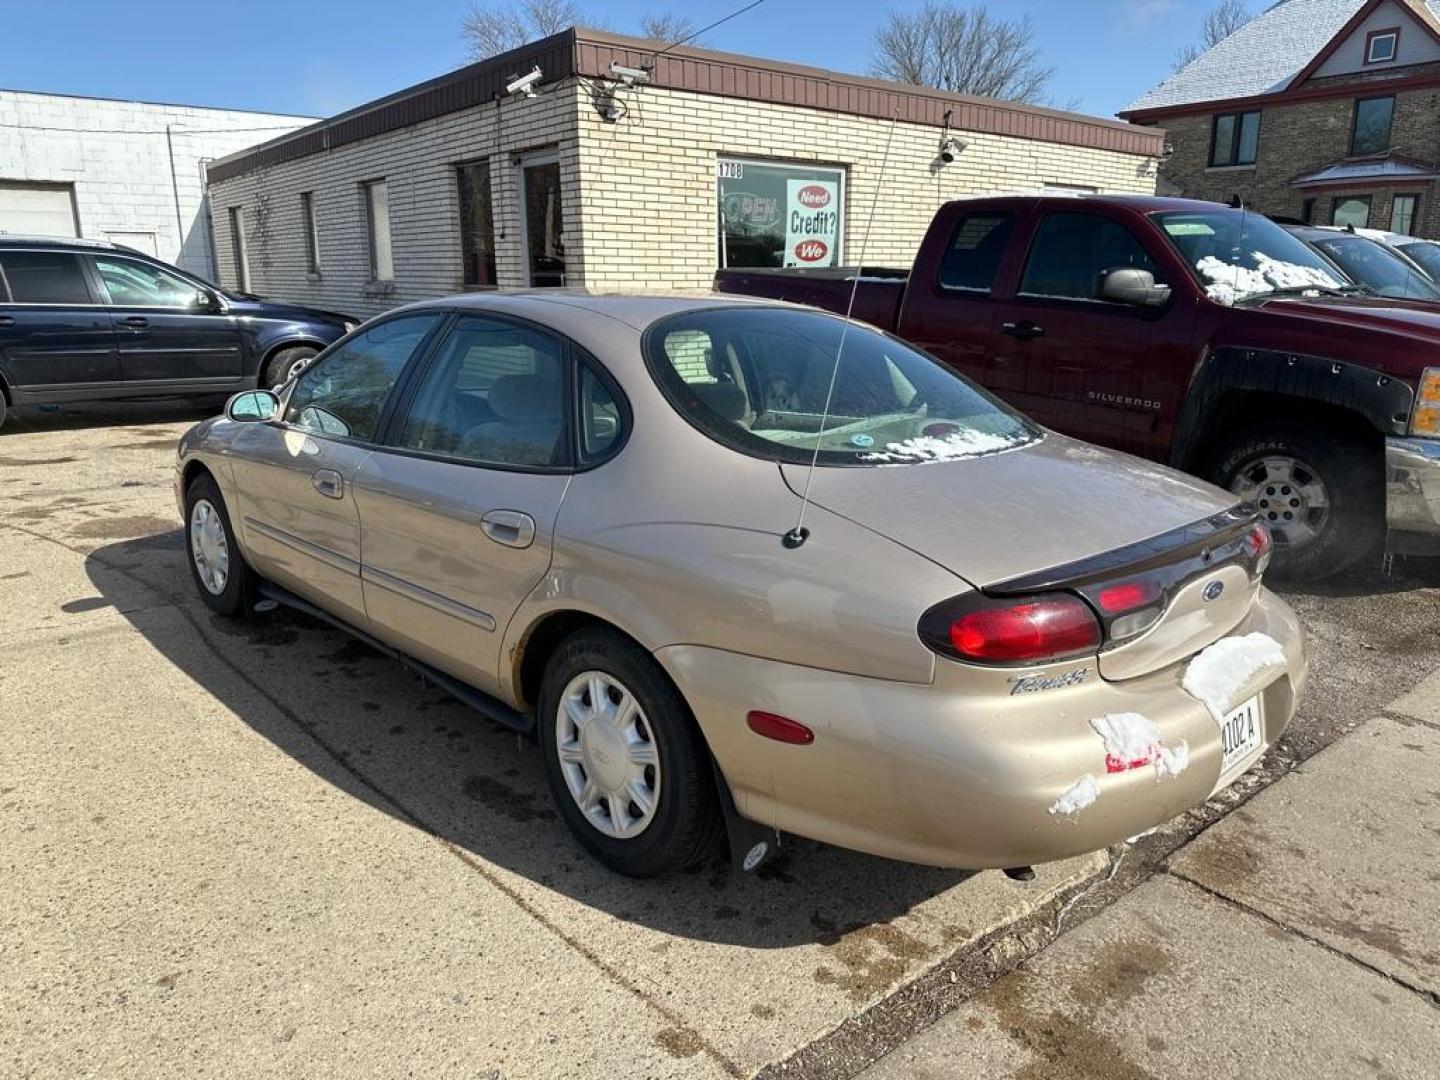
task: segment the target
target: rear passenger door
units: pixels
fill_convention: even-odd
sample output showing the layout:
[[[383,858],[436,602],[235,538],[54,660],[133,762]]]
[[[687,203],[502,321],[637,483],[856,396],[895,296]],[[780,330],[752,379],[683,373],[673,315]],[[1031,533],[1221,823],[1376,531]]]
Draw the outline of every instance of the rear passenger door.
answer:
[[[0,249],[0,376],[20,400],[48,401],[106,396],[120,389],[120,369],[110,317],[92,288],[79,255],[69,251]]]
[[[549,569],[555,521],[573,468],[571,405],[575,359],[568,342],[534,326],[486,314],[457,317],[408,390],[382,447],[364,461],[354,480],[363,532],[363,588],[373,633],[399,649],[485,691],[497,691],[500,642],[509,619]],[[619,437],[612,421],[586,428],[589,439]]]
[[[1051,209],[1038,218],[1014,297],[998,306],[997,363],[1014,373],[1024,372],[1018,385],[1001,392],[1015,405],[1040,422],[1063,433],[1120,449],[1139,449],[1159,414],[1160,402],[1148,400],[1146,372],[1157,321],[1169,317],[1174,309],[1147,309],[1100,299],[1100,284],[1105,272],[1122,267],[1137,267],[1154,273],[1157,283],[1167,283],[1147,247],[1122,222],[1097,212]]]

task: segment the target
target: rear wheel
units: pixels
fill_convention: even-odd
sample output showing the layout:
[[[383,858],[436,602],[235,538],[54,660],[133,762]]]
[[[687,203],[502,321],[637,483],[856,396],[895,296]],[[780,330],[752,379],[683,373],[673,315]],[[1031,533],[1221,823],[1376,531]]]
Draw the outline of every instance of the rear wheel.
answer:
[[[263,390],[280,386],[299,375],[318,352],[315,348],[308,346],[293,346],[278,351],[266,364],[260,385]]]
[[[628,876],[644,878],[681,870],[705,858],[718,839],[722,821],[705,743],[686,705],[652,657],[615,631],[584,629],[562,643],[546,668],[540,695],[540,739],[550,790],[562,817],[581,843],[606,866]]]
[[[1293,580],[1322,580],[1378,555],[1384,536],[1383,486],[1378,452],[1370,442],[1352,435],[1304,425],[1286,423],[1253,428],[1231,437],[1215,454],[1210,475],[1215,482],[1255,505],[1274,536],[1273,574]]]
[[[235,539],[223,498],[213,478],[203,474],[192,481],[186,490],[186,535],[192,579],[203,602],[219,614],[231,616],[245,614],[255,597],[255,576],[243,559]]]
[[[6,418],[7,408],[7,404],[6,395],[2,385],[0,387],[0,427],[3,427]]]

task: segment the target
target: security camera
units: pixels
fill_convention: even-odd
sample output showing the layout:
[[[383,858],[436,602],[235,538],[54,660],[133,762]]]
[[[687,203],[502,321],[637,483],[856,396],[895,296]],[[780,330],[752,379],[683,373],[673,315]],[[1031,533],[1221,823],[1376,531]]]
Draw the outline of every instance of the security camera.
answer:
[[[954,137],[945,137],[941,143],[939,157],[942,162],[946,164],[952,163],[966,148],[968,144],[964,140]]]
[[[533,87],[544,77],[541,68],[537,65],[527,74],[513,78],[507,85],[505,91],[507,95],[523,94],[527,97],[534,97],[535,93]]]
[[[648,83],[652,77],[648,69],[630,67],[616,63],[612,63],[609,70],[612,77],[631,86],[638,84]]]

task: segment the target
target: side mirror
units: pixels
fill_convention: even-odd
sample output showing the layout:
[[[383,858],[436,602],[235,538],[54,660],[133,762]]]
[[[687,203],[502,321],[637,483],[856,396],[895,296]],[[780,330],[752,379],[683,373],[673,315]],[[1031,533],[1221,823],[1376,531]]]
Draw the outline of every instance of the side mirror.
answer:
[[[1152,272],[1134,267],[1118,267],[1103,272],[1100,281],[1100,299],[1111,302],[1134,306],[1156,308],[1163,306],[1169,301],[1172,289],[1167,285],[1156,284]]]
[[[216,295],[206,289],[197,289],[193,302],[193,306],[196,311],[203,313],[215,313],[220,311],[221,307]]]
[[[227,401],[224,413],[229,420],[237,422],[263,422],[271,419],[279,412],[279,398],[270,390],[255,390],[242,392],[234,395]]]

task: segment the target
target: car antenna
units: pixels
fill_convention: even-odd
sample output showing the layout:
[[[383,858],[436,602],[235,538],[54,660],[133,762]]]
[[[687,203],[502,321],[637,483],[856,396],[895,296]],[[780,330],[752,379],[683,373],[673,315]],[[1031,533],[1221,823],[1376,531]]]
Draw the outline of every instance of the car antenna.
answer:
[[[860,281],[864,274],[865,257],[870,233],[884,181],[892,139],[899,115],[894,113],[889,127],[871,205],[863,234],[859,256],[837,348],[835,360],[812,456],[803,491],[801,504],[795,525],[782,536],[782,544],[789,549],[800,548],[810,536],[804,522],[812,483],[831,404]]]

